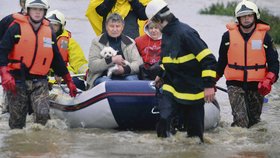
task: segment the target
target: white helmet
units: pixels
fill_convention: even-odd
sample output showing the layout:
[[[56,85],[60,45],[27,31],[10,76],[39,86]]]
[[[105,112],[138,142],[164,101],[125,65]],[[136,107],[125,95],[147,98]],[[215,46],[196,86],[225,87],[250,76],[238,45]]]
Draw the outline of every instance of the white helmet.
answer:
[[[46,18],[50,20],[51,23],[58,23],[62,25],[63,28],[66,24],[66,22],[64,14],[57,10],[54,10],[49,12],[48,13],[46,16]]]
[[[25,4],[25,8],[27,11],[27,8],[42,8],[48,10],[49,8],[49,4],[47,0],[26,0]]]
[[[167,3],[165,1],[161,0],[153,0],[149,2],[146,7],[145,11],[148,18],[149,19],[151,19],[165,7],[167,6]]]
[[[249,15],[255,13],[258,20],[259,18],[260,20],[260,15],[259,10],[256,4],[250,1],[246,0],[242,0],[242,2],[238,3],[238,4],[235,9],[235,17],[237,18],[242,16]]]

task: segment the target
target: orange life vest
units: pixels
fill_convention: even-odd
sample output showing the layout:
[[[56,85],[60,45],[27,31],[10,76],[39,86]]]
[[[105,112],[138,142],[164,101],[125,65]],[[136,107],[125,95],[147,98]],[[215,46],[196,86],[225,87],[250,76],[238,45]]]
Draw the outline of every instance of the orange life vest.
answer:
[[[67,36],[59,36],[57,39],[57,45],[59,49],[59,51],[63,59],[66,64],[69,62],[69,52],[68,47],[70,37],[71,39],[71,34],[68,30],[67,33],[68,33]]]
[[[228,53],[228,64],[225,69],[225,76],[227,80],[248,81],[261,81],[265,76],[267,72],[266,59],[266,54],[263,46],[263,42],[266,32],[271,28],[267,25],[263,24],[257,24],[255,30],[246,44],[244,40],[240,33],[237,24],[228,24],[227,27],[229,31],[230,43]]]
[[[28,69],[30,74],[39,75],[45,75],[49,72],[50,66],[52,62],[53,57],[52,40],[52,36],[51,29],[48,21],[44,19],[38,31],[37,35],[35,34],[31,25],[28,20],[28,17],[23,15],[17,14],[13,15],[16,23],[20,24],[21,36],[19,42],[15,45],[12,51],[9,55],[8,58],[10,62],[8,65],[11,70],[21,69],[21,63],[25,65]]]

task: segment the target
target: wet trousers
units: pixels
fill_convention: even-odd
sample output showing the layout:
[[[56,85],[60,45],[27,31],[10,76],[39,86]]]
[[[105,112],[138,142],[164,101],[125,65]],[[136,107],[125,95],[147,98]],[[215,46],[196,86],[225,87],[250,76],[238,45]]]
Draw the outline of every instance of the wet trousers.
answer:
[[[48,95],[49,97],[48,81],[45,79],[42,79],[38,80],[29,80],[25,81],[25,85],[22,81],[17,82],[16,80],[16,94],[11,93],[13,92],[8,91],[7,94],[10,116],[9,121],[9,125],[11,129],[19,128],[19,129],[23,128],[26,124],[26,117],[29,111],[29,114],[32,110],[34,113],[34,119],[35,123],[39,123],[43,125],[45,125],[47,121],[50,117],[49,116],[49,102]]]
[[[3,99],[1,104],[2,108],[1,106],[2,110],[2,114],[7,113],[5,112],[9,112],[8,107],[7,98],[7,94],[3,89],[3,93],[2,96],[3,94],[2,99]]]
[[[260,117],[262,112],[263,102],[264,97],[257,92],[259,91],[255,91],[249,90],[246,93],[241,87],[233,86],[228,86],[228,95],[232,110],[233,120],[232,126],[246,127],[248,128],[253,125],[261,121]]]
[[[188,137],[192,137],[196,136],[200,138],[203,143],[204,123],[204,104],[185,105],[183,104],[178,103],[172,98],[163,94],[159,99],[159,103],[160,119],[157,125],[157,131],[158,137],[168,137],[172,132],[172,122],[173,118],[175,118],[178,113],[182,113],[184,117],[183,117]]]

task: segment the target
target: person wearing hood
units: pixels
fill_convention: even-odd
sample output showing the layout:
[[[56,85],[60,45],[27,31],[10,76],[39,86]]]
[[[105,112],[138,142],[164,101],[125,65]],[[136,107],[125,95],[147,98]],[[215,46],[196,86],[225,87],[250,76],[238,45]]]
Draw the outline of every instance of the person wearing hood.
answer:
[[[141,56],[143,60],[144,64],[140,65],[139,70],[139,79],[144,80],[154,80],[160,68],[158,62],[159,64],[161,49],[161,43],[162,35],[159,28],[158,28],[156,24],[151,21],[149,21],[144,25],[144,30],[145,34],[135,39],[136,45]]]

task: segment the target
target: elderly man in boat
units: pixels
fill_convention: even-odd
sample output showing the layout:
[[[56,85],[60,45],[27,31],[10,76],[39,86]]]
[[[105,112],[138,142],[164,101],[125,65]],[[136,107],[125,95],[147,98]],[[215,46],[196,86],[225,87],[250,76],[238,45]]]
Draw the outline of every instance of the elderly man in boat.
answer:
[[[138,80],[137,74],[139,70],[139,66],[143,63],[141,56],[140,56],[134,40],[126,35],[122,34],[124,27],[124,20],[118,13],[113,13],[107,17],[105,25],[106,25],[106,32],[102,34],[92,41],[92,42],[89,54],[89,70],[87,80],[88,87],[89,89],[102,82],[112,80]],[[105,57],[100,53],[103,49],[107,49],[109,46],[118,52],[115,56],[111,56]],[[113,66],[117,67],[112,71],[112,76],[108,76],[107,73],[110,67],[115,67]]]

